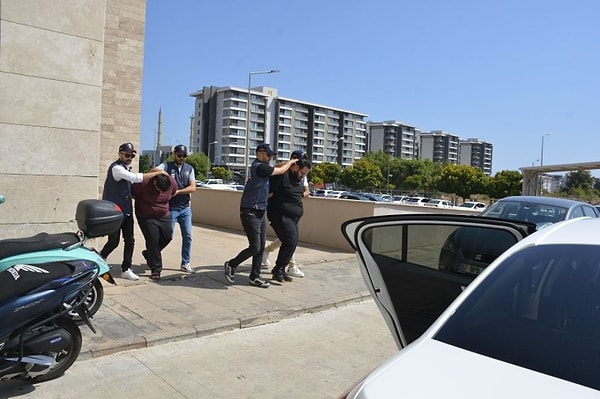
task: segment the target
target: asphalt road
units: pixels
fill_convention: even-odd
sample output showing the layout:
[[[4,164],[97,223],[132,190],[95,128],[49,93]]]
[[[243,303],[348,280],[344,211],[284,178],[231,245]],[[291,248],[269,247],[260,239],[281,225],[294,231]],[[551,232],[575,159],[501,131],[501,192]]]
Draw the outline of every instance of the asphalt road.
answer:
[[[117,353],[113,355],[76,362],[64,376],[55,380],[33,385],[17,381],[0,382],[0,398],[111,398],[238,398],[335,398],[348,387],[397,350],[394,341],[373,301],[364,302],[285,320],[276,323],[141,349]]]

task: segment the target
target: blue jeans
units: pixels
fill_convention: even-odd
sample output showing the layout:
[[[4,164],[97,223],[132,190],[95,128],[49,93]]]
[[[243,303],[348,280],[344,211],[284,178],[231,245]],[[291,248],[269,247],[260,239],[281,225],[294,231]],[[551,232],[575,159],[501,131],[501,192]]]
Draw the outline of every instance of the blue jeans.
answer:
[[[192,231],[192,217],[191,208],[188,206],[181,209],[170,209],[172,230],[175,235],[175,224],[178,223],[180,227],[182,240],[181,259],[181,265],[183,265],[190,262],[191,255]]]
[[[266,221],[264,215],[265,211],[261,210],[247,209],[241,208],[240,213],[241,223],[248,239],[248,247],[244,249],[234,258],[229,261],[229,265],[234,269],[247,259],[252,257],[252,266],[250,275],[250,279],[258,278],[260,274],[262,258],[266,240]]]

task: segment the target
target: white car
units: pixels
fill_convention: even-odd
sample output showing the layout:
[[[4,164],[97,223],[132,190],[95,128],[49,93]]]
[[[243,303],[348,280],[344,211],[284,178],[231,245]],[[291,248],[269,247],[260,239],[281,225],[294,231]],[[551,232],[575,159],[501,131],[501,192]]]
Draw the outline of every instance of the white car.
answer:
[[[457,207],[463,210],[478,211],[482,211],[486,208],[486,204],[481,202],[472,201],[468,201],[461,204]]]
[[[429,201],[429,198],[425,197],[408,197],[404,199],[404,204],[409,205],[413,205],[422,206],[427,202]]]
[[[401,350],[342,395],[343,399],[390,398],[442,398],[446,399],[501,398],[600,398],[600,233],[600,218],[580,218],[556,223],[536,232],[535,225],[469,216],[445,215],[391,215],[352,220],[343,224],[342,231],[357,253],[361,271],[369,289]],[[460,267],[453,270],[441,270],[438,266],[448,236],[458,229],[471,229],[471,236],[482,246],[506,249],[476,276]]]
[[[422,205],[429,207],[446,208],[453,208],[452,204],[448,200],[438,199],[431,199],[426,202]]]

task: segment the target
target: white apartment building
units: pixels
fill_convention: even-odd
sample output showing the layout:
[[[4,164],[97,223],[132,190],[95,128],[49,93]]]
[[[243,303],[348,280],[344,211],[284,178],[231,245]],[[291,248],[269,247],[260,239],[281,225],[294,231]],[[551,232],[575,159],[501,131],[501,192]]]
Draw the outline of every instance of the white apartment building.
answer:
[[[248,90],[229,86],[225,87],[209,86],[191,94],[195,99],[195,109],[192,124],[192,151],[208,153],[212,165],[223,166],[235,172],[244,174],[247,163],[254,159],[254,150],[259,143],[266,142],[271,144],[279,159],[288,159],[292,151],[299,150],[305,151],[313,163],[331,162],[346,166],[352,165],[356,159],[360,159],[367,151],[367,131],[365,119],[368,115],[341,109],[278,96],[277,89],[263,86],[250,89],[250,115],[247,119],[248,101]],[[245,128],[249,122],[249,129]]]
[[[368,150],[374,152],[381,151],[395,158],[408,159],[414,159],[418,158],[419,150],[419,139],[420,130],[414,126],[398,121],[392,120],[391,121],[375,122],[367,122],[369,146]]]
[[[454,164],[459,164],[459,150],[460,138],[457,136],[441,130],[434,130],[428,133],[423,132],[420,136],[420,159],[429,159],[435,162],[440,162],[440,163],[448,161]]]
[[[474,138],[470,138],[465,140],[460,140],[460,159],[459,161],[461,165],[469,165],[481,169],[487,176],[491,175],[492,170],[492,166],[493,144]]]

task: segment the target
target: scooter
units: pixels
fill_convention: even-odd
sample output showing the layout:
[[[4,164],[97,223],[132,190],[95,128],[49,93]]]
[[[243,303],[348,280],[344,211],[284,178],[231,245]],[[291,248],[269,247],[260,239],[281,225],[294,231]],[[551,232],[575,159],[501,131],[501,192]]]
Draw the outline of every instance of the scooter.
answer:
[[[100,270],[99,264],[88,259],[64,259],[35,263],[18,262],[0,272],[0,380],[15,378],[25,378],[33,382],[41,382],[61,376],[76,360],[81,350],[82,341],[80,329],[69,313],[75,312],[84,323],[95,333],[85,302],[94,281],[99,276]],[[86,200],[79,203],[77,209],[77,222],[83,236],[106,235],[119,227],[122,216],[120,209],[108,201]]]
[[[99,237],[106,234],[97,227],[85,225],[89,223],[98,225],[99,221],[85,221],[90,216],[82,214],[94,208],[96,213],[102,205],[104,222],[114,225],[118,228],[122,219],[122,214],[114,212],[115,204],[104,200],[102,204],[97,200],[84,200],[78,204],[76,217],[80,231],[55,234],[40,233],[31,237],[0,240],[0,273],[17,264],[28,264],[35,265],[50,262],[66,262],[74,260],[86,260],[97,265],[99,269],[99,278],[93,280],[90,284],[91,288],[84,299],[84,303],[91,318],[98,311],[103,301],[104,291],[100,278],[112,284],[117,284],[110,274],[110,268],[104,259],[95,250],[85,246],[87,239]],[[68,314],[76,321],[80,323],[82,320],[76,312],[72,311]],[[0,198],[0,204],[4,202],[4,196]]]

